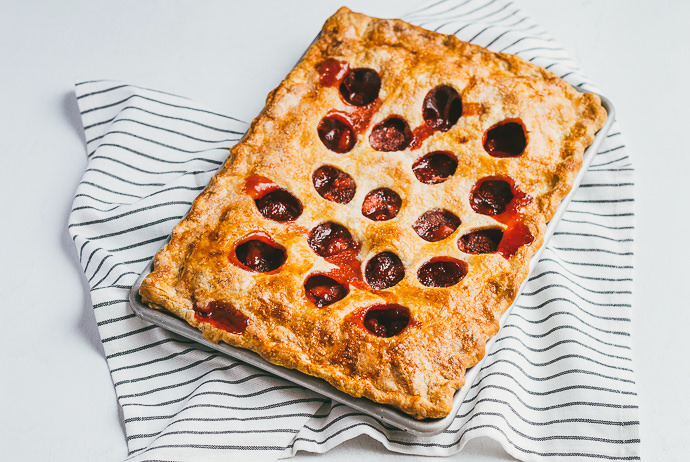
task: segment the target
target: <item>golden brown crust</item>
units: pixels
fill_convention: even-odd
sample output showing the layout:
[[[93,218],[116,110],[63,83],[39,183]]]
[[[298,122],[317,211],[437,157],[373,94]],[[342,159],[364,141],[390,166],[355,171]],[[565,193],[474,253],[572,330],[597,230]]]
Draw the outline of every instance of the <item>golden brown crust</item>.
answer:
[[[319,38],[276,90],[270,93],[264,110],[253,122],[245,138],[233,148],[229,160],[194,203],[187,217],[175,227],[169,244],[156,256],[154,270],[141,285],[142,300],[156,308],[167,309],[201,330],[207,338],[254,350],[271,362],[321,377],[345,392],[395,406],[417,418],[438,418],[450,413],[453,393],[464,384],[464,371],[484,356],[484,342],[498,331],[498,318],[512,303],[528,271],[529,258],[542,243],[545,226],[568,191],[582,163],[583,152],[603,123],[606,115],[596,95],[581,94],[549,72],[514,56],[494,53],[477,46],[396,20],[374,19],[342,8],[326,22]],[[344,224],[362,245],[357,258],[363,262],[381,250],[395,251],[405,266],[405,279],[390,289],[375,291],[361,284],[352,285],[346,298],[320,309],[306,299],[303,285],[307,275],[331,269],[332,265],[314,253],[307,243],[307,231],[328,220]],[[493,218],[475,213],[469,203],[470,190],[478,179],[488,176],[508,176],[533,199],[521,212],[534,241],[521,247],[509,260],[497,254],[468,255],[458,251],[457,238],[467,230],[496,224]],[[350,111],[335,86],[320,85],[317,66],[329,58],[376,70],[381,78],[380,105],[350,153],[331,153],[319,139],[316,127],[329,110]],[[467,113],[447,132],[435,132],[417,148],[396,152],[375,152],[367,142],[371,127],[392,114],[402,115],[413,128],[425,124],[420,110],[427,91],[440,84],[452,85],[461,95],[463,104],[475,110]],[[243,188],[250,175],[266,176],[298,198],[305,207],[298,219],[288,225],[264,218]],[[257,230],[265,233],[287,249],[287,260],[276,272],[251,273],[228,261],[237,241]],[[354,311],[378,303],[401,303],[410,309],[413,321],[401,334],[388,338],[375,337],[347,316]],[[527,130],[528,144],[524,154],[515,158],[493,158],[482,148],[482,135],[490,126],[509,118],[519,118]],[[323,199],[315,190],[310,177],[320,165],[333,165],[350,174],[356,182],[356,197],[345,206]],[[468,275],[449,288],[425,288],[416,277],[419,266],[434,256],[449,256],[468,262]],[[456,173],[442,184],[424,185],[412,174],[411,164],[422,154],[437,150],[454,151],[459,163]],[[424,242],[411,226],[423,212],[436,206],[450,210],[463,220],[459,230],[439,242]],[[229,302],[249,319],[243,334],[234,334],[197,320],[193,306],[204,306],[212,300]],[[365,194],[378,187],[392,187],[403,198],[400,212],[393,220],[376,222],[363,218],[360,208]]]

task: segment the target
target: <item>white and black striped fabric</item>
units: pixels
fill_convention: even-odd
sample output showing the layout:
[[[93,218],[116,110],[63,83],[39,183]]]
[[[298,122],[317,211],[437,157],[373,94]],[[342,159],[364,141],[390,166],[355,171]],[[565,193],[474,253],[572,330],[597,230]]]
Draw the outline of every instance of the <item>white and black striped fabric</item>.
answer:
[[[177,96],[111,81],[98,80],[77,83],[76,92],[87,141],[88,166],[75,198],[68,227],[90,286],[94,312],[123,416],[131,460],[237,460],[286,458],[299,450],[322,452],[364,433],[396,452],[425,455],[447,455],[459,451],[469,439],[484,435],[499,441],[510,455],[522,460],[639,460],[639,421],[631,354],[634,186],[632,166],[620,130],[614,125],[497,340],[450,429],[435,437],[414,437],[262,371],[223,356],[136,318],[127,303],[127,291],[226,157],[229,148],[241,138],[248,124]],[[515,53],[558,74],[578,88],[596,90],[559,45],[526,16],[505,0],[438,1],[403,17],[410,22],[486,46],[493,50]]]

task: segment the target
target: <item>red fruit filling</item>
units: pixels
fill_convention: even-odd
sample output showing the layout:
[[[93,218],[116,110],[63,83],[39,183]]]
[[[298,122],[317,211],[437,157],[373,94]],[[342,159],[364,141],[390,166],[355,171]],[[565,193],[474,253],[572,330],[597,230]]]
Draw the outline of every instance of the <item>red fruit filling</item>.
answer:
[[[458,162],[453,153],[446,151],[434,151],[423,156],[416,160],[412,167],[413,172],[418,180],[423,183],[431,185],[441,183],[445,181],[456,172]]]
[[[316,190],[320,196],[327,200],[342,204],[346,204],[350,202],[355,195],[356,187],[355,183],[352,177],[343,171],[333,166],[325,165],[320,167],[313,173],[312,178],[313,183]]]
[[[365,277],[368,284],[373,288],[377,290],[383,290],[394,286],[404,278],[405,272],[403,264],[398,256],[389,251],[385,251],[378,254],[371,258],[367,263],[365,269]]]
[[[405,150],[410,145],[413,135],[408,123],[400,117],[396,116],[390,116],[373,127],[369,137],[369,141],[372,148],[378,151],[389,152]]]
[[[429,287],[441,288],[453,286],[463,279],[467,273],[467,264],[463,261],[448,257],[436,257],[421,266],[417,273],[418,279],[422,285]]]
[[[345,62],[340,61],[333,58],[330,58],[318,65],[317,70],[320,82],[323,86],[335,86],[342,78],[349,69],[349,65]]]
[[[235,248],[234,255],[241,266],[248,270],[267,273],[276,270],[285,262],[287,257],[285,248],[275,242],[266,235],[259,233],[254,233],[249,236],[238,243]]]
[[[332,222],[326,222],[318,225],[310,231],[308,238],[308,243],[315,253],[323,257],[330,257],[348,251],[353,250],[357,248],[357,244],[352,237],[349,231],[342,225]]]
[[[426,124],[433,129],[444,132],[450,129],[459,119],[462,114],[462,102],[458,93],[453,87],[446,85],[440,85],[429,91],[425,98],[423,104],[422,113]]]
[[[248,317],[235,308],[228,302],[213,300],[203,307],[194,303],[195,319],[200,322],[207,322],[220,329],[236,334],[241,334],[246,330],[248,323]]]
[[[503,230],[499,228],[486,228],[469,232],[461,236],[458,240],[457,244],[460,251],[470,254],[487,254],[496,252],[503,237]]]
[[[293,195],[285,189],[276,189],[255,200],[255,203],[260,213],[267,218],[279,222],[295,221],[302,213],[303,207],[300,201]]]
[[[396,192],[388,188],[378,188],[368,193],[365,198],[362,205],[362,214],[366,217],[374,221],[385,221],[394,218],[398,213],[402,204],[402,200]]]
[[[340,87],[340,92],[343,99],[348,103],[355,106],[365,106],[371,103],[378,98],[379,93],[381,86],[381,81],[377,72],[368,68],[356,68],[347,72],[342,79]]]
[[[360,319],[361,325],[369,332],[377,337],[388,338],[402,333],[411,321],[411,317],[410,310],[406,307],[396,304],[381,304],[371,306],[359,312],[355,316]]]
[[[513,199],[514,195],[510,183],[502,179],[494,179],[491,177],[487,177],[476,183],[471,192],[470,199],[470,205],[475,212],[485,215],[498,215],[504,213],[508,205]]]
[[[332,278],[322,274],[317,274],[309,277],[304,284],[305,292],[308,299],[318,307],[321,308],[332,304],[346,297],[350,290],[344,285]]]
[[[344,117],[338,114],[330,114],[323,117],[317,128],[319,137],[326,148],[337,153],[345,153],[350,151],[354,146],[356,142],[356,134],[350,122]]]
[[[270,179],[260,175],[250,175],[246,180],[244,190],[251,198],[255,200],[272,191],[280,187]]]
[[[444,209],[431,209],[419,217],[412,226],[416,233],[423,239],[430,242],[435,242],[444,239],[452,234],[460,225],[461,221],[456,215],[449,211]]]
[[[486,152],[491,156],[501,158],[521,156],[527,144],[527,139],[524,127],[521,121],[517,119],[508,119],[494,125],[485,132],[483,136],[483,146]]]
[[[473,188],[470,194],[470,206],[478,213],[492,216],[497,221],[506,226],[496,251],[506,259],[511,258],[521,246],[529,244],[535,240],[528,227],[524,224],[521,209],[531,202],[532,198],[517,188],[513,179],[509,177],[500,177],[492,176],[480,179]]]

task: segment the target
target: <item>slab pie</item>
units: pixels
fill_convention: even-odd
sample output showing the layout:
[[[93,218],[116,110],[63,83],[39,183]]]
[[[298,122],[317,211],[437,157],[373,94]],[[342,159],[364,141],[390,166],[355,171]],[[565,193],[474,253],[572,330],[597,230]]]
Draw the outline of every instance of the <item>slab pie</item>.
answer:
[[[396,407],[418,419],[443,417],[451,411],[453,393],[464,384],[464,371],[483,357],[485,341],[497,333],[499,317],[512,303],[528,271],[528,261],[542,243],[546,224],[571,188],[585,150],[607,117],[598,96],[579,92],[553,74],[515,56],[498,53],[396,20],[376,19],[343,8],[327,20],[320,35],[296,67],[268,97],[265,108],[172,233],[170,241],[155,257],[153,272],[145,278],[139,291],[145,304],[169,311],[201,330],[208,339],[254,350],[268,361],[322,378],[346,393]]]

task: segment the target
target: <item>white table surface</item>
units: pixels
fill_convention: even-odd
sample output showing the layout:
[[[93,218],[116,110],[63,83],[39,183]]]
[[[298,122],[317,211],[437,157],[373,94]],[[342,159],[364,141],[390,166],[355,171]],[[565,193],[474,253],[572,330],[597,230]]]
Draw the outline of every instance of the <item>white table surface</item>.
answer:
[[[341,1],[269,2],[265,0],[173,2],[7,1],[0,1],[0,189],[1,294],[0,358],[0,459],[11,461],[123,460],[127,453],[117,402],[99,339],[87,289],[66,225],[75,189],[85,167],[83,136],[72,85],[78,79],[113,78],[186,96],[244,120],[251,120],[263,106],[264,95],[281,80],[327,17],[340,5]],[[688,461],[690,422],[690,367],[688,342],[690,314],[687,289],[690,285],[689,216],[690,128],[688,78],[690,74],[690,2],[617,0],[514,1],[562,42],[615,105],[637,170],[635,303],[633,344],[641,409],[643,460]],[[326,461],[400,459],[363,436],[329,452]],[[410,0],[382,1],[350,0],[351,9],[389,18],[411,10],[417,3]],[[472,441],[454,460],[511,460],[497,443],[485,439]],[[314,458],[300,453],[299,460]]]

